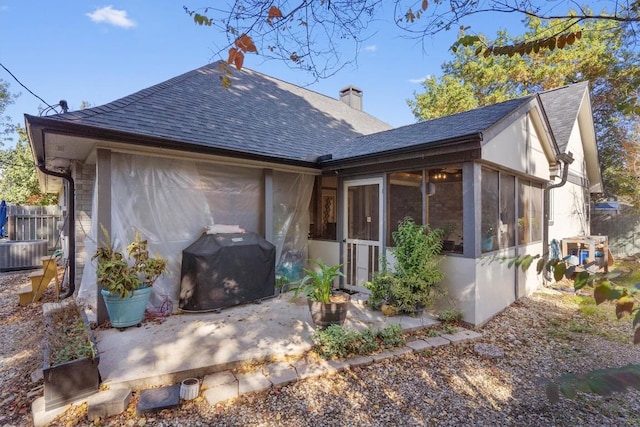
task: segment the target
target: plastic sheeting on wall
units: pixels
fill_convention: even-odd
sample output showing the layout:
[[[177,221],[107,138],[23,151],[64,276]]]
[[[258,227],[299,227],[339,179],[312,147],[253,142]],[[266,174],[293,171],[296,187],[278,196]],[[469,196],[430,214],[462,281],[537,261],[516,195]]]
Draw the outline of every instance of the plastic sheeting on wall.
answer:
[[[137,230],[148,240],[151,254],[158,254],[168,259],[168,271],[155,283],[149,309],[161,305],[167,295],[177,308],[180,288],[181,251],[198,239],[207,226],[215,224],[237,225],[246,230],[263,235],[264,197],[263,170],[193,161],[112,153],[111,210],[111,240],[122,251]],[[274,172],[274,231],[277,271],[292,258],[305,262],[309,219],[308,210],[314,179],[312,175],[284,172]],[[95,262],[89,261],[96,248],[96,243],[105,241],[95,215],[92,215],[91,230],[85,242],[87,255],[81,284],[78,293],[78,301],[95,308],[97,293],[95,281]],[[96,212],[96,200],[99,189],[94,187],[93,212]]]

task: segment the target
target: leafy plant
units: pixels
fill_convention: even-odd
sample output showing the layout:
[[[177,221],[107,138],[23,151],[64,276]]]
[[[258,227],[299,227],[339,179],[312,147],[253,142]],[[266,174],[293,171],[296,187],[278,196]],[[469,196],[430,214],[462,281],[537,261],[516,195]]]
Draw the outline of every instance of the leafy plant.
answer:
[[[397,230],[391,233],[396,247],[392,249],[396,262],[390,287],[389,298],[391,303],[397,306],[403,312],[413,313],[417,305],[431,306],[436,299],[444,294],[438,283],[445,277],[439,266],[442,243],[442,229],[431,229],[426,225],[417,225],[411,217],[405,217],[399,224]]]
[[[312,336],[314,344],[314,350],[322,357],[328,359],[346,357],[352,355],[360,355],[369,354],[384,348],[393,348],[404,344],[405,342],[400,325],[395,324],[378,330],[368,328],[360,332],[338,325],[331,325],[326,328],[316,331]]]
[[[365,287],[371,291],[368,301],[368,306],[374,310],[379,310],[383,303],[389,302],[391,298],[391,287],[394,281],[394,276],[389,273],[386,270],[374,275],[373,280],[364,284]]]
[[[96,349],[93,342],[90,337],[79,307],[75,303],[71,303],[50,312],[50,319],[45,330],[46,339],[49,344],[50,354],[50,364],[53,366],[73,360],[84,358],[94,358],[96,355]]]
[[[134,236],[134,240],[127,246],[127,258],[120,252],[115,249],[107,229],[101,225],[106,240],[97,249],[91,260],[97,260],[97,281],[101,288],[118,295],[122,298],[133,295],[134,291],[139,288],[152,286],[158,278],[166,269],[167,261],[161,257],[149,257],[147,240],[143,240],[137,231]]]
[[[457,309],[448,309],[441,312],[440,312],[438,316],[438,320],[449,323],[456,323],[461,321],[463,316],[461,311]]]
[[[337,277],[344,276],[340,270],[342,265],[338,265],[330,266],[321,261],[314,261],[317,267],[316,269],[304,268],[305,275],[300,281],[298,287],[294,289],[293,298],[297,298],[300,294],[305,295],[309,300],[325,303],[329,303],[332,290],[333,282]]]

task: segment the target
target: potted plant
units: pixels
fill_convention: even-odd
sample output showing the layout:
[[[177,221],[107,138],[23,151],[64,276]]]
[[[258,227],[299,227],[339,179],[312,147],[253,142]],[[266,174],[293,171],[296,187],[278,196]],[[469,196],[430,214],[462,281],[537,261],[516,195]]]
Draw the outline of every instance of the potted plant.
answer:
[[[346,293],[333,291],[333,282],[337,277],[344,276],[340,270],[343,265],[336,265],[330,266],[320,261],[315,261],[317,268],[307,268],[303,269],[305,275],[299,282],[298,287],[294,289],[293,300],[301,294],[307,297],[310,313],[314,324],[319,327],[325,327],[334,324],[343,324],[346,317],[350,300],[350,296]]]
[[[393,307],[399,312],[420,315],[425,308],[431,306],[439,296],[445,295],[439,284],[444,277],[439,265],[442,246],[442,229],[431,229],[425,225],[418,225],[411,218],[407,217],[400,222],[397,230],[391,234],[396,246],[390,250],[395,259],[394,271],[390,273],[385,272],[375,277],[370,288],[377,287],[377,291],[382,297],[382,302]]]
[[[122,330],[127,327],[141,324],[153,285],[159,276],[165,272],[167,262],[163,257],[149,257],[147,240],[142,240],[140,233],[136,232],[133,240],[126,248],[127,258],[121,252],[116,250],[111,242],[107,231],[103,228],[106,239],[105,244],[97,249],[92,259],[97,260],[97,281],[101,289],[101,294],[104,299],[111,325]]]
[[[43,375],[44,381],[44,397],[46,410],[55,409],[97,392],[100,384],[99,361],[99,355],[95,340],[88,326],[86,314],[70,299],[60,303],[47,303],[43,305],[43,312],[45,319]]]
[[[490,251],[494,249],[495,242],[496,230],[495,224],[488,222],[484,222],[482,227],[481,234],[481,247],[483,252]]]

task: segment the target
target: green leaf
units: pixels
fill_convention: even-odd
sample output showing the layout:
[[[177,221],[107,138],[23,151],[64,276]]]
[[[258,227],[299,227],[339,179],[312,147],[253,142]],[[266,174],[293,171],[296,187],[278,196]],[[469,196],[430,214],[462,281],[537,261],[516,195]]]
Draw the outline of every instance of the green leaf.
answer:
[[[554,383],[549,381],[546,385],[546,393],[548,400],[552,403],[558,403],[560,399],[559,398],[559,391],[558,386]]]
[[[547,260],[543,257],[538,260],[536,267],[537,274],[543,273],[541,272],[543,271],[546,261]]]
[[[640,327],[637,327],[634,334],[634,339],[633,341],[634,345],[640,344]]]
[[[610,299],[611,285],[609,281],[604,281],[598,285],[594,290],[594,298],[597,305]]]
[[[562,280],[563,277],[566,270],[566,265],[563,263],[558,263],[554,268],[554,278],[556,282]]]
[[[534,259],[534,257],[530,255],[526,255],[523,260],[521,266],[522,271],[525,272],[527,271]]]
[[[640,322],[640,309],[637,309],[633,321],[633,326],[634,328],[637,327]]]
[[[590,275],[587,271],[582,271],[577,274],[577,275],[574,280],[574,290],[579,290],[586,286],[588,282]]]
[[[566,382],[560,384],[560,392],[566,397],[570,399],[574,399],[577,395],[577,391],[573,385],[573,384]]]

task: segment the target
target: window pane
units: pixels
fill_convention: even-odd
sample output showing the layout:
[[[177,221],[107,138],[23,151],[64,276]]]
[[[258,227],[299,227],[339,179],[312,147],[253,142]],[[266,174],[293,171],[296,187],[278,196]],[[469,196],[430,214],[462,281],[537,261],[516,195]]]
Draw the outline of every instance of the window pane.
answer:
[[[525,244],[531,242],[530,227],[530,196],[529,192],[530,188],[528,181],[519,180],[518,185],[518,244]]]
[[[541,241],[542,239],[543,201],[543,191],[541,186],[537,185],[532,185],[530,188],[532,210],[531,213],[531,241]]]
[[[499,173],[495,171],[486,168],[482,168],[481,187],[481,230],[480,234],[481,240],[481,249],[483,253],[497,249],[497,231],[499,228]]]
[[[397,228],[399,222],[407,216],[412,218],[416,224],[421,225],[422,221],[423,200],[422,193],[422,171],[415,171],[409,172],[392,173],[388,175],[388,189],[387,206],[389,219],[388,222],[387,242],[388,246],[393,246],[392,234]]]
[[[348,195],[349,199],[348,204],[348,232],[347,236],[349,239],[372,240],[377,241],[379,238],[379,184],[352,186],[348,187]]]
[[[427,204],[428,208],[427,217],[427,221],[431,229],[441,229],[444,231],[443,238],[443,252],[463,253],[463,206],[462,183],[462,169],[458,166],[439,169],[433,169],[428,171],[428,182],[427,189],[428,199]]]
[[[500,221],[499,232],[500,240],[499,245],[500,249],[515,246],[515,176],[500,173]]]

